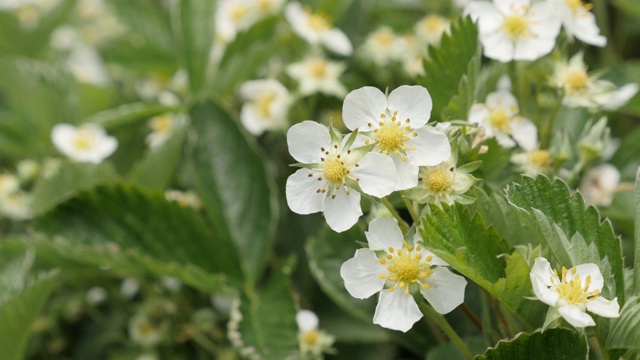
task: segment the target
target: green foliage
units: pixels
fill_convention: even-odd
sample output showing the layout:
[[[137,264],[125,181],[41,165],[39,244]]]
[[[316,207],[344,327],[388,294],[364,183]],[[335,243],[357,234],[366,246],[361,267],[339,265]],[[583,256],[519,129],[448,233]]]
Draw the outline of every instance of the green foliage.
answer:
[[[296,309],[290,293],[287,274],[292,270],[290,266],[286,266],[276,271],[261,292],[257,294],[252,293],[246,294],[232,306],[230,321],[228,325],[229,332],[228,336],[232,344],[240,353],[247,357],[255,353],[266,359],[284,359],[297,354],[297,326],[295,320]]]
[[[635,249],[634,264],[633,290],[634,288],[635,293],[640,293],[640,167],[639,167],[636,175],[635,188],[636,211],[635,218],[635,228],[634,245]]]
[[[227,243],[231,243],[239,255],[241,264],[247,278],[253,282],[258,280],[272,245],[277,217],[275,194],[269,179],[264,160],[256,151],[253,144],[249,143],[233,118],[216,104],[209,102],[198,104],[191,110],[190,115],[198,136],[193,153],[193,163],[198,191],[207,214],[212,222],[218,237]]]
[[[585,337],[572,330],[558,328],[553,329],[549,329],[543,332],[535,332],[530,334],[522,333],[517,336],[513,339],[506,341],[500,341],[497,346],[488,350],[481,356],[477,356],[475,360],[508,360],[512,359],[517,360],[557,359],[576,360],[583,360],[587,358],[588,352],[588,347]]]
[[[33,253],[23,253],[21,257],[3,265],[3,269],[0,273],[0,315],[0,348],[2,348],[2,358],[8,360],[18,360],[23,359],[24,355],[34,322],[36,321],[56,283],[56,271],[41,273],[34,279],[29,279],[28,275],[33,259]]]
[[[140,124],[148,120],[148,118],[158,115],[171,112],[178,110],[176,107],[162,105],[155,103],[140,102],[136,103],[124,104],[92,115],[82,120],[82,122],[89,122],[99,124],[107,129],[110,129],[128,125]]]
[[[216,2],[208,0],[185,0],[180,2],[179,7],[179,29],[176,30],[179,35],[179,42],[181,46],[184,65],[189,76],[189,83],[191,91],[196,98],[202,97],[207,81],[207,68],[209,61],[210,51],[215,34],[214,17]]]
[[[233,249],[225,244],[223,239],[213,235],[195,211],[164,199],[163,194],[146,192],[131,186],[116,185],[118,186],[99,187],[92,191],[83,193],[58,207],[36,221],[36,227],[50,236],[60,235],[74,241],[84,244],[104,244],[114,243],[122,249],[133,249],[161,261],[185,265],[192,264],[210,272],[222,272],[233,278],[240,277],[239,270]]]
[[[606,344],[606,349],[630,349],[640,351],[640,342],[637,341],[640,339],[640,301],[637,295],[630,298],[620,312],[620,317],[614,320]]]
[[[439,48],[429,47],[429,60],[424,62],[425,74],[417,82],[429,89],[433,102],[432,116],[437,120],[451,120],[453,116],[465,119],[468,108],[472,103],[475,86],[475,79],[479,70],[480,54],[478,39],[478,31],[476,26],[469,17],[460,20],[451,27],[451,34],[444,34]]]
[[[51,175],[43,174],[37,181],[34,188],[33,195],[32,211],[36,215],[42,214],[52,209],[59,204],[73,197],[82,191],[91,189],[100,184],[104,184],[114,182],[118,177],[112,166],[108,163],[95,164],[79,163],[68,161],[61,161],[59,168]]]
[[[592,206],[586,207],[580,193],[571,193],[565,182],[559,179],[552,181],[543,175],[535,178],[524,177],[522,183],[507,188],[507,195],[510,202],[528,212],[535,217],[543,230],[553,228],[556,233],[562,232],[566,238],[570,238],[577,234],[583,238],[586,246],[594,244],[599,253],[601,262],[608,262],[611,268],[611,274],[603,273],[606,279],[613,274],[614,280],[614,291],[620,302],[624,304],[624,283],[622,257],[622,252],[619,238],[615,235],[609,221],[601,221],[597,209]],[[557,255],[562,247],[568,253],[572,252],[569,241],[560,246],[556,241],[550,240],[547,245],[556,250]],[[557,261],[567,261],[566,257],[561,256]],[[566,264],[559,264],[568,267],[576,263]],[[552,235],[548,231],[547,235]]]

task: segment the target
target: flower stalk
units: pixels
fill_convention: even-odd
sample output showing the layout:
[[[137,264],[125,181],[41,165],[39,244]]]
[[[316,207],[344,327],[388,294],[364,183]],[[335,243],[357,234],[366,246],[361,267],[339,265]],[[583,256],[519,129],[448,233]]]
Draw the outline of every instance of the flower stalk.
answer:
[[[424,302],[420,302],[419,306],[421,310],[425,316],[432,319],[444,332],[451,340],[458,349],[462,352],[466,359],[473,359],[473,355],[454,329],[453,329],[444,316],[435,311],[433,308]]]

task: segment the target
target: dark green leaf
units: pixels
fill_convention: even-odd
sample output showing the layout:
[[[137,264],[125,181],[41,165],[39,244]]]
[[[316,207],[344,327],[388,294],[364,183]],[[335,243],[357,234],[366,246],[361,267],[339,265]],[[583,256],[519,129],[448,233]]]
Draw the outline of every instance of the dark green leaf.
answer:
[[[481,356],[477,356],[475,360],[541,360],[554,359],[577,360],[583,360],[587,359],[588,353],[588,347],[585,337],[572,330],[557,328],[553,329],[549,329],[543,332],[535,332],[530,334],[522,333],[517,336],[513,339],[506,341],[500,341],[497,346],[488,350]]]
[[[277,217],[273,187],[268,176],[264,161],[240,130],[235,120],[219,106],[212,103],[200,103],[191,110],[190,115],[198,136],[193,155],[197,185],[200,196],[207,213],[213,224],[219,237],[232,241],[241,257],[241,262],[246,275],[252,281],[256,281],[260,276],[272,244]]]

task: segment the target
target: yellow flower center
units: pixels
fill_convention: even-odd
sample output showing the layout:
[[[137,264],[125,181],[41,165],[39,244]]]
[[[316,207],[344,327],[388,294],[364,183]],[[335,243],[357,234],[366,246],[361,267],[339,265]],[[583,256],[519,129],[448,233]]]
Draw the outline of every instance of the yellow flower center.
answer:
[[[589,274],[586,278],[584,287],[581,285],[580,276],[576,273],[576,269],[575,267],[571,269],[572,278],[569,282],[567,275],[568,271],[564,266],[562,269],[562,279],[555,289],[562,299],[566,301],[569,304],[586,304],[588,300],[593,300],[599,296],[599,290],[595,290],[589,293],[588,289],[591,283],[591,277]],[[556,270],[554,268],[554,274],[558,275]],[[552,277],[552,283],[556,280]]]
[[[326,180],[333,183],[338,184],[344,183],[344,179],[349,172],[343,161],[335,155],[332,155],[324,161],[323,174]]]
[[[504,110],[500,109],[490,113],[488,120],[490,125],[494,128],[503,131],[507,130],[510,120],[510,119]]]
[[[144,322],[140,324],[138,329],[142,335],[148,335],[154,332],[155,331],[155,327],[150,323],[148,322]]]
[[[395,250],[391,246],[388,250],[386,257],[378,259],[380,263],[387,266],[389,273],[388,277],[384,274],[380,274],[380,278],[385,278],[394,283],[388,290],[392,292],[396,290],[396,286],[404,289],[404,294],[409,294],[409,285],[420,283],[425,290],[429,288],[429,285],[422,282],[433,272],[429,263],[432,259],[432,255],[423,260],[420,246],[409,246],[404,241],[402,249]]]
[[[241,4],[237,4],[231,9],[230,13],[231,19],[235,22],[237,22],[241,20],[248,14],[249,10],[250,9],[246,6]]]
[[[274,4],[272,0],[258,0],[257,5],[258,3],[258,6],[262,12],[267,12],[271,11],[274,7],[275,4]]]
[[[550,153],[546,150],[536,150],[532,152],[531,152],[529,156],[532,164],[540,168],[545,168],[549,167],[551,160]]]
[[[571,11],[575,13],[579,8],[584,6],[586,10],[590,10],[593,6],[590,4],[586,4],[581,0],[564,0],[565,4],[571,9]]]
[[[327,62],[321,59],[318,59],[313,61],[310,66],[311,74],[316,78],[321,79],[326,77],[327,73]]]
[[[587,87],[589,78],[585,71],[574,71],[569,73],[566,77],[566,86],[567,90],[575,92],[579,92],[583,90]]]
[[[430,190],[437,193],[441,193],[450,190],[452,186],[453,182],[453,178],[451,172],[439,168],[429,172],[423,179],[423,182],[426,186]]]
[[[446,25],[445,20],[441,17],[437,15],[429,15],[422,20],[419,25],[420,29],[427,33],[433,33],[440,32]]]
[[[316,31],[322,31],[331,29],[330,20],[325,16],[321,14],[313,14],[309,13],[308,20],[308,24],[310,28]]]
[[[254,105],[259,116],[266,118],[271,115],[271,106],[275,99],[276,95],[272,93],[263,93],[258,95],[256,101],[255,99]]]
[[[153,132],[164,134],[166,134],[170,132],[172,128],[173,120],[169,115],[165,114],[166,115],[157,116],[152,119],[150,123],[150,126]]]
[[[319,332],[315,330],[309,330],[311,331],[304,332],[301,337],[301,342],[305,345],[306,345],[310,347],[314,347],[316,344],[318,340],[319,336]]]
[[[93,139],[90,133],[89,133],[85,130],[79,129],[76,135],[73,143],[75,148],[82,150],[88,150],[92,148],[94,144]]]
[[[374,34],[373,39],[373,41],[382,47],[386,47],[385,48],[389,47],[393,44],[394,40],[394,36],[392,32],[388,29],[382,29]]]
[[[517,39],[527,33],[527,29],[528,21],[525,17],[518,15],[511,15],[506,17],[503,24],[503,28],[509,37],[513,39]]]

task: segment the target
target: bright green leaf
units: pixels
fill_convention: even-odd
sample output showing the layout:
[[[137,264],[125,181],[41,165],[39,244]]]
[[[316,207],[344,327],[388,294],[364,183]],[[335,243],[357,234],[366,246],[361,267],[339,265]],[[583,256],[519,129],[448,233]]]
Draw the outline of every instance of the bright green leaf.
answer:
[[[543,332],[536,332],[529,334],[525,333],[521,333],[513,339],[506,341],[501,341],[493,348],[488,349],[482,356],[477,356],[475,360],[544,360],[551,359],[582,360],[586,359],[588,354],[588,347],[585,337],[572,330],[558,328],[553,329],[549,329]]]

